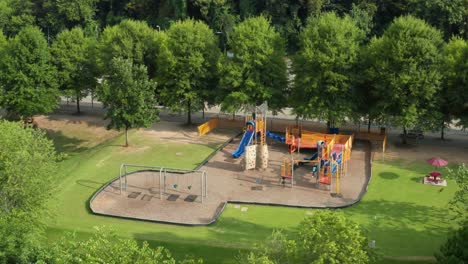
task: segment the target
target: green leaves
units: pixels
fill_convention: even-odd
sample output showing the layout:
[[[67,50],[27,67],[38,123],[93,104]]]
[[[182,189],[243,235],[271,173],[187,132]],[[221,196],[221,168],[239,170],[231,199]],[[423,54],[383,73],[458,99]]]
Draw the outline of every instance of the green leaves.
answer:
[[[226,110],[238,109],[241,104],[259,105],[264,101],[268,101],[271,108],[276,110],[286,106],[287,75],[286,70],[284,41],[264,17],[256,17],[247,19],[243,22],[235,26],[233,31],[228,40],[228,45],[231,49],[230,52],[234,54],[234,57],[224,57],[220,60],[221,76],[220,84],[221,88],[222,108]]]
[[[54,187],[57,157],[52,142],[46,138],[44,132],[28,128],[24,128],[21,124],[4,121],[0,121],[0,146],[0,201],[0,238],[0,263],[8,262],[19,263],[21,258],[26,263],[32,249],[37,246],[38,232],[43,226],[41,220],[44,215],[47,202]]]
[[[309,19],[308,23],[300,37],[301,44],[300,49],[294,60],[294,71],[296,75],[290,103],[298,115],[304,117],[319,117],[332,121],[342,121],[350,113],[351,105],[349,98],[351,91],[351,71],[357,61],[360,41],[363,37],[363,33],[349,16],[341,18],[334,13],[326,13],[318,17]]]
[[[8,111],[20,116],[27,117],[37,114],[48,113],[55,109],[58,102],[57,75],[56,68],[51,65],[51,58],[46,41],[41,31],[35,27],[26,27],[19,32],[18,35],[9,41],[5,48],[4,56],[0,63],[0,80],[3,85],[3,96],[2,104]]]
[[[367,71],[369,78],[374,85],[373,95],[378,98],[378,106],[385,114],[398,118],[398,123],[404,127],[409,127],[424,115],[436,92],[440,90],[441,76],[438,66],[441,61],[440,51],[443,44],[441,33],[421,20],[409,16],[396,19],[379,39],[375,38],[371,40],[368,51],[371,59],[370,65]]]
[[[190,19],[173,23],[167,33],[167,42],[168,52],[158,58],[159,63],[157,64],[162,66],[158,70],[157,79],[161,86],[161,96],[165,105],[169,107],[174,111],[179,111],[184,110],[188,112],[188,123],[191,123],[191,111],[204,108],[204,103],[209,100],[217,82],[217,62],[220,54],[216,37],[206,24]],[[160,60],[165,60],[164,63]]]
[[[288,238],[280,231],[274,231],[270,237],[261,245],[257,251],[251,252],[247,255],[242,257],[242,263],[269,263],[282,264],[305,263],[369,263],[375,260],[377,256],[367,245],[367,240],[361,228],[354,222],[346,218],[343,214],[326,210],[316,210],[313,215],[305,218],[298,226],[298,234],[292,238]]]
[[[111,60],[109,67],[110,76],[105,79],[101,89],[98,90],[98,96],[107,110],[106,117],[111,120],[109,128],[123,129],[127,130],[131,128],[148,127],[157,120],[157,116],[158,112],[156,108],[154,94],[156,83],[148,79],[147,71],[145,66],[136,64],[129,59],[125,59],[117,57]]]
[[[69,91],[72,93],[77,102],[78,112],[80,112],[79,105],[79,101],[89,93],[96,85],[95,75],[97,74],[95,55],[95,41],[91,38],[85,37],[82,29],[78,27],[71,30],[65,30],[58,34],[55,41],[52,45],[51,52],[53,56],[53,61],[59,72],[59,79],[61,88],[65,91],[65,95]]]

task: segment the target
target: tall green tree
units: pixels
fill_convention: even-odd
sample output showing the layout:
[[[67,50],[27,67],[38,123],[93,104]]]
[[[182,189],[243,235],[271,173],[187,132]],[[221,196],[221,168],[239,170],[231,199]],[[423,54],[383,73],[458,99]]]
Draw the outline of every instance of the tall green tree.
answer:
[[[44,225],[41,219],[44,218],[50,193],[54,186],[57,164],[57,156],[52,142],[46,138],[44,132],[24,127],[19,123],[0,121],[0,146],[0,201],[0,255],[0,263],[29,263],[34,262],[34,253],[38,247]]]
[[[58,34],[52,46],[51,50],[53,57],[54,63],[58,70],[60,85],[65,94],[71,93],[74,98],[75,98],[77,106],[77,113],[80,113],[80,100],[88,94],[91,89],[96,86],[96,78],[97,71],[96,67],[95,54],[94,50],[96,46],[93,38],[85,37],[83,30],[79,27],[77,27],[70,30],[65,30]]]
[[[200,22],[189,19],[188,20],[175,22],[167,32],[168,40],[168,48],[170,52],[170,56],[160,56],[160,58],[167,61],[164,63],[159,63],[160,67],[157,78],[161,86],[161,95],[164,105],[168,106],[174,111],[187,111],[187,123],[191,125],[191,113],[196,110],[203,110],[207,92],[213,91],[217,81],[217,63],[220,53],[218,46],[217,38],[207,25],[202,22]]]
[[[296,75],[294,81],[294,87],[292,92],[291,103],[297,115],[303,117],[315,117],[327,120],[328,127],[338,121],[342,121],[351,111],[350,96],[351,92],[351,72],[357,61],[360,44],[363,38],[363,33],[349,16],[340,17],[333,13],[327,13],[310,19],[300,37],[300,50],[294,58],[294,71]]]
[[[49,51],[45,37],[38,28],[28,26],[20,31],[14,38],[9,41],[5,49],[4,55],[0,63],[0,81],[3,87],[2,92],[2,106],[11,114],[18,117],[30,117],[37,114],[49,113],[57,107],[58,103],[58,89],[56,77],[57,75],[56,69],[51,63],[52,58]]]
[[[439,67],[441,60],[441,49],[443,45],[442,36],[440,32],[423,21],[411,16],[404,16],[396,19],[385,32],[381,38],[375,38],[371,40],[368,51],[369,55],[373,59],[367,71],[370,80],[374,84],[372,88],[379,107],[383,113],[396,119],[396,123],[404,128],[403,140],[406,144],[406,128],[414,126],[422,118],[427,114],[427,110],[431,108],[435,94],[440,90],[442,77]]]
[[[244,104],[255,105],[259,105],[264,101],[268,101],[271,108],[275,110],[279,110],[286,105],[287,77],[285,58],[285,43],[278,32],[273,28],[265,17],[255,17],[247,19],[236,26],[228,41],[228,45],[233,56],[222,57],[220,61],[221,75],[221,80],[220,85],[222,89],[222,106],[223,110],[233,112]]]
[[[448,125],[455,119],[462,119],[468,117],[468,41],[454,36],[444,48],[443,55],[442,71],[443,75],[442,90],[439,96],[437,96],[437,106],[440,113],[440,117],[439,122],[441,130],[441,139],[444,139],[444,128]]]
[[[167,40],[164,32],[158,32],[148,26],[145,22],[129,20],[125,20],[117,25],[105,28],[101,36],[99,47],[99,64],[104,74],[109,74],[110,64],[113,58],[117,57],[121,57],[125,59],[131,59],[134,64],[143,65],[147,66],[149,77],[154,78],[158,61],[165,65],[165,58],[167,54],[166,44]]]
[[[125,59],[119,57],[112,59],[110,64],[109,75],[104,81],[103,85],[98,91],[98,97],[101,101],[107,110],[105,118],[111,120],[107,128],[125,129],[125,146],[128,146],[128,130],[132,128],[149,127],[158,119],[158,112],[156,108],[155,91],[156,83],[148,79],[146,66],[133,63],[131,59]]]

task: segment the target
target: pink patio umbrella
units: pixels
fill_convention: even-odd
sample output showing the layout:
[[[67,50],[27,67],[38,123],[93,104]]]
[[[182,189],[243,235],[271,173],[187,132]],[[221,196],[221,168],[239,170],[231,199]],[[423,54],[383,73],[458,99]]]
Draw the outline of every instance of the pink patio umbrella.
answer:
[[[448,165],[448,162],[445,160],[438,157],[434,157],[432,158],[428,160],[427,159],[427,163],[433,166],[438,167],[442,167]]]

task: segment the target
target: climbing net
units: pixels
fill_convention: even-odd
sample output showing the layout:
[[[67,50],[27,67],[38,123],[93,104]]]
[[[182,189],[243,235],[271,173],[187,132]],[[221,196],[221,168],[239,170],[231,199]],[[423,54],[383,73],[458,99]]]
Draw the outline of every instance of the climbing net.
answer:
[[[119,176],[120,193],[123,193],[131,183],[127,178],[128,175],[137,172],[142,173],[143,181],[139,178],[139,182],[143,182],[141,188],[149,188],[150,192],[159,193],[159,198],[162,200],[164,196],[170,195],[175,193],[184,194],[188,196],[200,196],[202,204],[207,195],[207,174],[205,171],[197,170],[188,170],[179,168],[175,168],[158,166],[151,166],[131,164],[124,164],[126,163],[120,165]]]

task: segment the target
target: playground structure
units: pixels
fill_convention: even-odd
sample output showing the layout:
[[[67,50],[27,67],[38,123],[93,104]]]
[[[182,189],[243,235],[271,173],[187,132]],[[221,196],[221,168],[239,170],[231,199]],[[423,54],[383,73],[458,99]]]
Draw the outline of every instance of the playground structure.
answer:
[[[128,175],[136,172],[149,171],[154,172],[145,178],[143,186],[137,186],[138,184],[133,184],[133,187],[148,189],[151,194],[158,194],[161,201],[166,196],[170,195],[175,192],[179,194],[172,194],[175,195],[179,195],[183,194],[195,201],[199,196],[202,204],[207,196],[207,174],[205,171],[197,170],[190,170],[175,168],[156,166],[152,166],[129,164],[124,164],[120,165],[119,174],[119,190],[121,195],[125,194],[129,185],[130,185],[127,178]]]
[[[351,136],[315,133],[300,126],[292,126],[293,122],[279,130],[289,132],[285,134],[275,134],[262,127],[265,137],[261,138],[261,115],[257,113],[228,123],[238,125],[232,128],[245,128],[244,135],[248,130],[255,132],[240,158],[231,158],[233,153],[239,148],[241,137],[230,139],[224,138],[223,150],[216,152],[205,162],[201,163],[197,169],[191,170],[173,169],[169,167],[122,164],[119,177],[112,179],[90,198],[90,209],[96,214],[142,220],[189,225],[207,225],[213,223],[224,209],[227,202],[265,204],[312,208],[337,208],[355,203],[363,194],[370,177],[368,161],[370,146],[367,142],[354,142],[352,158],[343,162],[351,153]],[[269,168],[261,171],[244,169],[245,164],[250,147],[256,155],[259,147],[268,145]],[[337,184],[341,184],[338,196],[317,187],[326,186],[331,192]],[[226,120],[219,118],[218,127],[225,129]],[[290,181],[293,188],[281,183],[282,179]],[[286,156],[289,169],[283,167]],[[289,146],[286,142],[286,138],[290,138],[291,145],[298,146]],[[216,176],[207,181],[207,174]],[[229,136],[234,136],[236,132],[232,130]],[[347,176],[345,167],[350,168]],[[291,178],[282,178],[289,175]]]
[[[244,163],[243,168],[247,170],[258,168],[265,169],[268,167],[268,148],[266,144],[266,127],[267,121],[266,117],[268,109],[268,105],[266,101],[262,105],[254,107],[244,107],[249,114],[245,116],[245,127],[243,136],[237,149],[231,154],[235,158],[239,158],[245,154]]]
[[[334,128],[330,130],[331,134],[320,133],[306,130],[300,125],[291,125],[286,127],[285,138],[266,130],[268,105],[265,103],[257,107],[244,107],[248,113],[253,113],[245,116],[245,123],[244,132],[240,142],[237,148],[232,154],[232,158],[239,158],[245,155],[243,168],[247,170],[258,168],[266,169],[268,166],[268,148],[266,142],[266,136],[280,142],[287,144],[290,155],[291,156],[283,160],[280,171],[281,181],[284,186],[288,180],[290,182],[290,186],[294,188],[294,170],[301,165],[308,164],[312,164],[312,174],[316,176],[319,187],[323,187],[331,191],[332,179],[335,178],[335,193],[340,194],[340,178],[345,177],[347,173],[348,163],[350,159],[353,139],[353,135],[342,135],[338,134],[338,129]],[[219,119],[213,119],[217,121],[211,120],[199,126],[199,135],[204,135],[219,125]],[[294,156],[295,153],[299,154],[301,149],[316,149],[311,157],[307,158],[299,158]]]
[[[284,184],[286,180],[289,180],[292,188],[294,185],[294,170],[299,166],[306,164],[312,164],[312,174],[317,175],[319,185],[331,186],[332,178],[336,178],[335,187],[335,193],[340,194],[340,178],[346,176],[347,172],[347,164],[351,157],[353,135],[325,134],[304,130],[302,126],[288,126],[286,130],[285,138],[280,137],[270,132],[267,134],[274,139],[287,144],[291,155],[290,158],[285,158],[281,167],[281,176]],[[301,149],[314,149],[312,156],[307,158],[298,159],[293,156],[296,151],[299,155]]]

